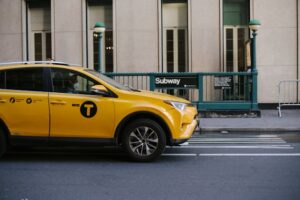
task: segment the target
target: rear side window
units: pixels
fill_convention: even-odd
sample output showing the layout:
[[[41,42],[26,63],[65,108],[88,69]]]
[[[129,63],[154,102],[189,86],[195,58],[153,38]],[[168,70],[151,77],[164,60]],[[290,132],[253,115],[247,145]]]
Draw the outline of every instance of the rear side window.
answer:
[[[4,89],[5,84],[4,83],[5,79],[4,78],[4,71],[0,71],[0,89]]]
[[[27,68],[25,69],[21,69],[7,70],[6,73],[6,89],[20,90],[39,91],[44,91],[43,80],[43,69],[41,68]]]

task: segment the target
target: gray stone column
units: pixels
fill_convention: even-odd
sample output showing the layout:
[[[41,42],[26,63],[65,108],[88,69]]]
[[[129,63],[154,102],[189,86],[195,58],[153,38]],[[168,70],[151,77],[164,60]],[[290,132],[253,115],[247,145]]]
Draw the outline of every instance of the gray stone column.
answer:
[[[53,57],[56,61],[60,61],[77,64],[86,64],[83,61],[83,48],[87,47],[83,47],[82,12],[82,0],[63,0],[65,1],[57,0],[52,0],[52,6],[51,4],[52,14],[52,28],[53,50],[54,54]]]
[[[158,40],[159,36],[158,29],[158,1],[154,0],[115,0],[114,10],[116,19],[114,21],[116,24],[116,28],[115,32],[116,36],[115,50],[116,56],[116,68],[117,72],[154,72],[158,71],[159,61],[158,49],[159,44]]]
[[[298,21],[297,26],[297,42],[298,40],[297,49],[298,54],[297,57],[297,70],[298,74],[297,75],[297,79],[300,80],[300,4],[299,0],[297,0],[297,23]],[[300,86],[298,83],[298,102],[300,102]]]
[[[220,24],[220,15],[222,11],[220,9],[220,0],[191,0],[190,11],[191,20],[190,24],[191,36],[191,56],[192,72],[216,72],[220,71],[221,59],[220,53],[221,45]]]
[[[298,67],[297,62],[298,58],[297,51],[299,44],[297,44],[297,0],[255,0],[253,5],[254,13],[253,17],[260,20],[262,24],[261,28],[258,30],[257,41],[257,67],[259,75],[258,76],[258,98],[259,103],[278,103],[278,92],[277,85],[280,80],[289,80],[297,78],[297,69]]]
[[[0,62],[23,61],[23,44],[22,21],[22,0],[1,0],[0,3]]]

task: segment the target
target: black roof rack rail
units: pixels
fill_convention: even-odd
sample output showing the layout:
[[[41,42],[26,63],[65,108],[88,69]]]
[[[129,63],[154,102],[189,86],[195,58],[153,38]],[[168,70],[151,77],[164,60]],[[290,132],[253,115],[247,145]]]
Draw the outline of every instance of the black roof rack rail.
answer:
[[[69,64],[64,62],[56,61],[19,61],[17,62],[10,62],[0,63],[0,66],[7,65],[25,64],[53,64],[57,65],[72,66],[70,65],[75,66],[80,66],[82,65],[74,64]]]

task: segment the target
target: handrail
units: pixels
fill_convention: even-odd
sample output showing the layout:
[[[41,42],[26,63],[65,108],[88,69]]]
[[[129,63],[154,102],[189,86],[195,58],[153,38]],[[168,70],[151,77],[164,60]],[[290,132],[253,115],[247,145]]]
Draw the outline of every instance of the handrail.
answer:
[[[190,100],[198,106],[198,110],[212,110],[210,109],[223,110],[233,109],[240,110],[258,110],[257,97],[257,80],[258,72],[184,72],[172,73],[144,72],[140,73],[132,72],[110,72],[104,74],[124,84],[129,85],[131,84],[138,89],[144,89],[153,91],[156,90],[164,90],[163,92],[174,89],[183,90],[198,90],[197,94],[193,91],[185,93],[189,95]],[[157,83],[156,81],[158,77],[169,78],[177,78],[181,80],[174,85],[172,81],[168,86],[167,82],[162,83]],[[213,78],[230,77],[228,83],[223,83],[221,79],[219,80]],[[216,82],[218,84],[225,84],[225,86],[215,86]]]
[[[277,86],[278,88],[278,116],[281,117],[282,117],[282,107],[285,106],[300,106],[300,102],[299,101],[297,92],[295,94],[295,91],[298,91],[298,90],[300,86],[300,80],[283,80],[279,82]]]

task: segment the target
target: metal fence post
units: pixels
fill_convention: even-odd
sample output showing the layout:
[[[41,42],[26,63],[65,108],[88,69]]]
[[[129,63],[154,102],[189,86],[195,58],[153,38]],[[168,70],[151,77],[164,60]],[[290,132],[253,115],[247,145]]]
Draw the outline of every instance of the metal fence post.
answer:
[[[243,100],[248,101],[250,100],[251,82],[251,81],[248,80],[252,77],[250,76],[245,76],[245,88],[244,86],[245,92],[245,99]]]
[[[203,75],[200,73],[198,73],[198,104],[197,106],[199,111],[202,107],[203,109]]]
[[[256,110],[258,109],[257,96],[257,80],[258,72],[256,71],[257,72],[252,72],[252,88],[251,86],[252,90],[252,94],[251,97],[252,95],[251,104],[252,110]]]
[[[149,74],[150,86],[150,91],[154,91],[155,89],[155,78],[154,74]]]

